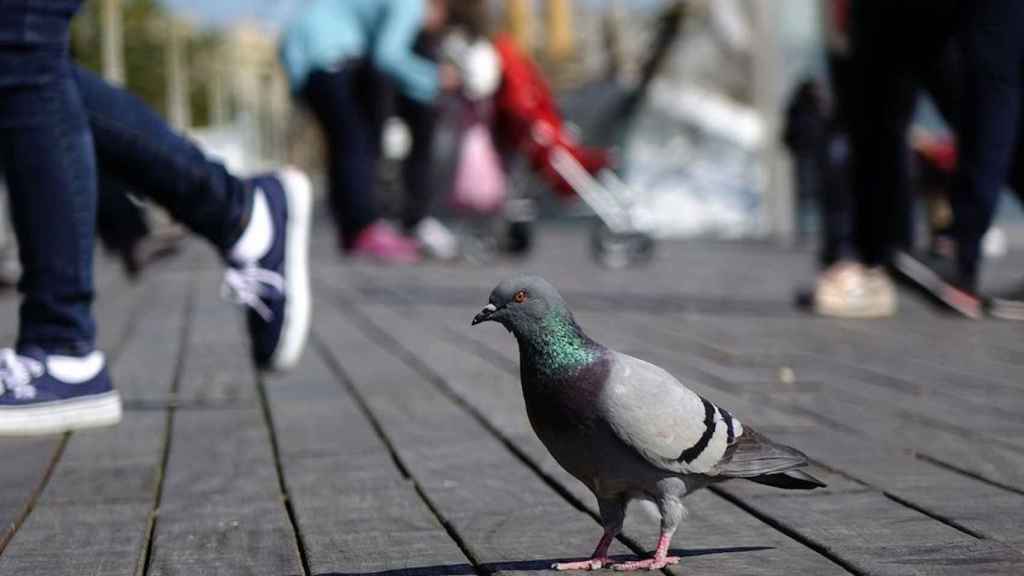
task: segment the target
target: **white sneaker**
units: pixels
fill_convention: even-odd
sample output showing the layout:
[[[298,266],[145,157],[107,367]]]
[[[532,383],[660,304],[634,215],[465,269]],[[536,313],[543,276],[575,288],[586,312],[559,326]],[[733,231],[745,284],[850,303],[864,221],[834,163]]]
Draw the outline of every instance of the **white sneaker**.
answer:
[[[434,217],[427,217],[420,221],[413,231],[413,235],[420,244],[423,251],[431,257],[440,260],[452,260],[458,257],[460,252],[460,241],[447,227]]]
[[[820,274],[815,287],[814,296],[814,310],[818,315],[845,318],[880,318],[894,315],[897,307],[897,298],[895,288],[887,273],[881,268],[866,269],[858,263],[839,262]]]

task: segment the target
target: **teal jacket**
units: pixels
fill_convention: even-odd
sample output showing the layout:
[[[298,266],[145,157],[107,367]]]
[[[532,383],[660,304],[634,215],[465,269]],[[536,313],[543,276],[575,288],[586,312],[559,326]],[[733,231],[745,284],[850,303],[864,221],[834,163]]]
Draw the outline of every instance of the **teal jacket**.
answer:
[[[422,27],[426,4],[426,0],[313,0],[303,10],[301,14],[285,28],[281,46],[281,58],[293,92],[301,91],[309,74],[317,70],[328,70],[347,59],[369,58],[377,70],[393,78],[401,91],[411,98],[424,102],[432,101],[439,91],[437,64],[414,53],[413,44]]]

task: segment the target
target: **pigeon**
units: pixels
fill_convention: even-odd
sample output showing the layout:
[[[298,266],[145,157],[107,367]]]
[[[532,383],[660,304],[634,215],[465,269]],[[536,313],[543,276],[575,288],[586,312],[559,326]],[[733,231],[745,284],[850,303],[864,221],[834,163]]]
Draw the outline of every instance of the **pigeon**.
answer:
[[[770,441],[723,408],[696,394],[662,368],[598,344],[582,330],[556,289],[541,277],[523,275],[504,280],[491,293],[488,304],[474,318],[471,324],[498,322],[514,335],[519,345],[521,383],[530,425],[556,461],[595,494],[604,532],[592,556],[587,560],[554,564],[557,570],[594,570],[608,567],[618,570],[657,570],[680,560],[668,555],[671,539],[686,511],[681,500],[687,495],[710,484],[737,478],[784,489],[807,490],[826,486],[823,482],[798,469],[809,464],[806,456],[797,449]],[[661,517],[659,542],[652,558],[614,564],[607,555],[610,544],[621,530],[627,506],[634,499],[653,502]]]

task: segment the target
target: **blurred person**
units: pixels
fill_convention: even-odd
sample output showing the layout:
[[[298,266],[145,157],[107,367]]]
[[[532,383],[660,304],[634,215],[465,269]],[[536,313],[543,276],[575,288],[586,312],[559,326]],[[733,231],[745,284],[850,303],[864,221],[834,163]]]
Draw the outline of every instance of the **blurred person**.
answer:
[[[919,90],[925,86],[935,94],[941,111],[952,116],[956,113],[956,92],[938,64],[947,52],[951,36],[957,22],[959,3],[954,0],[942,0],[930,4],[928,21],[921,22],[919,5],[906,1],[883,3],[864,0],[836,3],[839,10],[849,10],[843,18],[849,23],[850,58],[845,71],[847,87],[840,98],[848,119],[852,147],[854,219],[853,236],[855,253],[838,261],[819,274],[813,294],[813,307],[820,315],[865,318],[892,316],[897,309],[897,296],[894,283],[887,270],[894,252],[904,253],[911,248],[913,227],[909,190],[910,154],[907,144],[907,131]],[[966,295],[960,289],[949,297],[958,304]],[[972,313],[969,300],[964,312]]]
[[[389,263],[416,263],[420,258],[417,242],[382,221],[375,202],[375,184],[380,132],[387,114],[382,92],[393,84],[397,89],[396,111],[412,132],[412,148],[402,167],[406,198],[402,220],[405,233],[414,233],[427,215],[431,200],[430,151],[436,121],[435,100],[442,91],[458,87],[458,72],[451,66],[434,62],[432,40],[444,28],[447,18],[447,0],[314,0],[286,27],[280,54],[293,91],[310,107],[327,136],[331,212],[340,230],[339,245],[345,253]]]
[[[982,254],[982,239],[991,225],[1004,183],[1010,178],[1020,195],[1024,144],[1021,140],[1021,111],[1024,95],[1024,3],[1013,0],[975,0],[966,4],[960,44],[963,55],[964,86],[958,131],[958,169],[953,197],[954,227],[957,255],[955,272],[942,275],[948,284],[976,295]],[[997,295],[990,302],[990,312],[997,316],[1019,320],[1024,319],[1024,287],[1009,293]]]
[[[1007,183],[1022,197],[1024,192],[1024,144],[1021,140],[1022,67],[1024,63],[1024,4],[1008,0],[984,0],[959,4],[950,41],[939,73],[950,81],[937,83],[939,88],[931,90],[943,114],[955,130],[957,137],[956,149],[952,153],[956,166],[952,187],[952,223],[945,251],[920,255],[910,252],[899,252],[894,260],[895,267],[918,288],[944,305],[968,317],[980,317],[985,301],[978,291],[983,240],[991,226],[1001,191]],[[1017,320],[1024,319],[1024,286],[987,299],[988,311],[992,316]]]
[[[798,202],[798,228],[802,237],[811,225],[808,220],[811,213],[811,206],[815,206],[820,214],[820,263],[822,267],[827,267],[839,260],[839,255],[845,252],[847,221],[848,213],[840,209],[844,188],[835,186],[844,174],[837,178],[833,173],[845,167],[845,158],[838,146],[844,145],[836,140],[845,136],[836,133],[829,102],[822,83],[811,77],[799,83],[786,109],[786,118],[783,140],[794,161],[794,172]]]
[[[504,208],[507,192],[505,168],[493,140],[494,98],[501,81],[501,65],[490,38],[490,26],[486,3],[481,0],[450,0],[450,26],[441,47],[442,58],[457,68],[462,82],[460,89],[444,100],[445,125],[451,130],[451,173],[445,180],[451,183],[450,202],[462,222],[464,256],[471,260],[487,261],[494,246],[495,219]]]
[[[121,399],[112,384],[103,353],[96,349],[93,315],[93,255],[97,194],[97,166],[101,163],[136,191],[144,192],[165,207],[175,219],[212,243],[227,263],[223,294],[247,308],[247,323],[254,361],[263,369],[286,369],[298,361],[308,329],[310,301],[308,271],[309,182],[293,168],[246,180],[234,176],[169,127],[136,98],[71,63],[68,54],[69,26],[82,0],[0,3],[0,161],[6,167],[12,210],[23,271],[18,289],[23,293],[16,347],[0,350],[0,435],[52,434],[75,429],[115,424],[121,417]]]

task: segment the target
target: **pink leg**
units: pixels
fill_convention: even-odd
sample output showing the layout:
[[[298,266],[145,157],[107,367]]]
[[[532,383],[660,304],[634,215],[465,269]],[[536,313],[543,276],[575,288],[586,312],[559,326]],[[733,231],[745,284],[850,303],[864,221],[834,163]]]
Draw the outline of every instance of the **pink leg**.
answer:
[[[609,548],[612,541],[615,536],[615,532],[606,530],[602,536],[595,550],[590,558],[582,561],[558,563],[552,565],[553,569],[561,571],[576,570],[598,570],[611,564],[607,554]]]
[[[650,570],[659,570],[670,564],[676,564],[680,562],[680,557],[671,557],[667,555],[671,540],[671,535],[663,533],[660,538],[653,558],[642,560],[627,562],[614,565],[613,569],[619,571]]]

